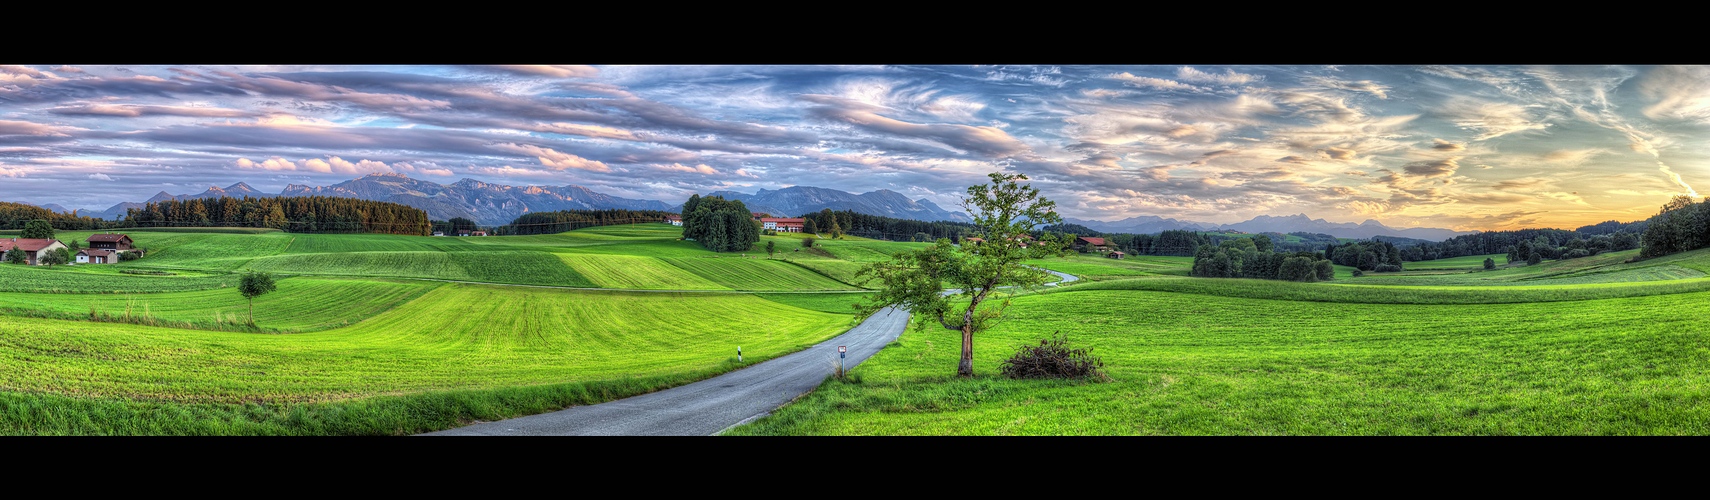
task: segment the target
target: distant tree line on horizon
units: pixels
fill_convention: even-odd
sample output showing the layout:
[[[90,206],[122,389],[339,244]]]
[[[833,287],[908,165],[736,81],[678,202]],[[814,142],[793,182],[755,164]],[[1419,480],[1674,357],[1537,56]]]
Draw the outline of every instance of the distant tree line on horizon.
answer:
[[[59,230],[98,230],[119,227],[120,222],[76,215],[76,211],[70,214],[60,213],[44,208],[26,204],[0,201],[0,229],[13,230],[24,229],[30,221],[40,220],[45,221],[53,228]]]
[[[495,228],[495,234],[514,235],[554,234],[589,227],[650,222],[663,222],[671,212],[651,210],[605,209],[603,210],[568,210],[545,212],[532,212],[519,216],[508,225]],[[452,230],[463,228],[452,227]]]
[[[149,202],[142,208],[130,208],[118,227],[241,227],[274,228],[296,233],[376,233],[426,236],[431,234],[431,223],[425,211],[402,204],[341,197],[310,196],[306,197],[256,197],[240,198],[225,197]]]

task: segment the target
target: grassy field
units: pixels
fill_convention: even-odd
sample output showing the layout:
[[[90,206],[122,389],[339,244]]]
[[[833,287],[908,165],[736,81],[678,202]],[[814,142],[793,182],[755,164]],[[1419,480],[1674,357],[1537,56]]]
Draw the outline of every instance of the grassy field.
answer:
[[[1710,346],[1695,309],[1710,297],[1706,292],[1574,302],[1476,305],[1332,304],[1156,292],[1073,290],[1017,298],[1000,326],[976,339],[976,379],[953,378],[959,341],[953,333],[912,331],[855,369],[859,382],[828,382],[806,398],[731,434],[842,435],[1223,435],[1654,434],[1701,435],[1710,431]],[[1060,331],[1103,358],[1112,382],[1020,381],[991,376],[1015,347]]]
[[[591,228],[553,235],[458,238],[236,230],[128,232],[150,255],[136,262],[51,268],[0,265],[0,391],[0,434],[407,434],[621,398],[737,369],[733,347],[741,345],[749,364],[797,350],[853,326],[852,304],[870,295],[853,277],[862,266],[926,244],[847,238],[801,248],[802,234],[768,236],[750,253],[716,254],[679,238],[682,229],[658,223]],[[959,338],[942,330],[912,331],[855,370],[850,381],[830,381],[799,401],[731,434],[1138,434],[1704,434],[1710,431],[1709,341],[1697,305],[1710,299],[1710,250],[1635,261],[1636,250],[1483,271],[1483,255],[1407,264],[1407,272],[1352,275],[1343,265],[1330,283],[1191,278],[1189,257],[1071,255],[1028,263],[1082,277],[1080,282],[1016,296],[997,327],[976,337],[976,379],[954,378]],[[1109,382],[1015,381],[994,376],[1003,357],[1056,331],[1104,356]],[[281,275],[279,290],[255,300],[257,329],[241,324],[248,305],[232,288],[247,269]]]
[[[646,224],[592,228],[560,234],[509,237],[445,238],[358,234],[296,234],[273,231],[139,231],[127,233],[150,254],[142,260],[111,265],[42,267],[0,266],[0,372],[0,434],[395,434],[419,432],[614,399],[692,381],[740,367],[732,354],[741,344],[749,364],[794,351],[852,327],[852,304],[866,295],[840,278],[860,265],[819,249],[807,251],[819,268],[754,254],[716,254],[679,238],[680,227]],[[233,288],[241,271],[269,271],[280,277],[278,290],[255,300],[255,328],[247,325],[248,302]],[[820,244],[871,260],[909,246],[853,238]],[[667,291],[651,293],[506,286],[512,284]],[[86,240],[89,233],[65,232],[60,238]]]
[[[505,405],[500,396],[508,390],[542,386],[540,396],[561,393],[565,384],[638,388],[624,395],[691,380],[737,367],[728,361],[738,344],[752,363],[797,350],[847,329],[850,316],[800,308],[748,294],[687,294],[582,291],[449,284],[413,286],[432,290],[350,326],[290,335],[266,335],[109,323],[91,329],[89,322],[0,315],[0,369],[8,374],[0,388],[14,403],[34,410],[0,410],[0,434],[89,434],[246,432],[295,434],[314,431],[290,420],[292,412],[309,412],[364,433],[390,433],[396,430],[363,427],[372,398],[392,397],[421,403],[455,392],[482,402],[478,406],[514,416],[539,404]],[[134,407],[169,422],[142,423],[88,418],[74,408],[91,405],[111,411]],[[453,405],[409,421],[405,433],[444,427],[469,409]],[[292,286],[277,293],[299,296],[291,303],[274,306],[314,309],[302,295],[313,291]],[[225,415],[223,422],[198,422],[192,415]],[[83,401],[64,408],[45,403],[67,399]],[[247,404],[263,409],[252,415],[238,411]],[[557,400],[558,407],[586,400]]]

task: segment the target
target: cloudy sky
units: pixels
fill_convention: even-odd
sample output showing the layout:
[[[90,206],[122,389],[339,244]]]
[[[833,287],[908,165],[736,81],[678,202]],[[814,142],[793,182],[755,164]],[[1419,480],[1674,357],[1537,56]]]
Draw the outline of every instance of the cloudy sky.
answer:
[[[679,202],[692,193],[806,185],[860,192],[886,188],[954,210],[957,195],[992,171],[1024,172],[1069,217],[1109,220],[1148,215],[1223,223],[1297,212],[1342,223],[1375,219],[1393,226],[1474,229],[1561,227],[1648,217],[1671,196],[1710,185],[1710,67],[1194,66],[500,66],[0,66],[0,199],[101,210],[121,201],[141,201],[162,190],[179,195],[242,181],[272,194],[289,184],[328,185],[369,173],[392,172],[445,184],[464,178],[511,185],[578,185],[617,196]]]

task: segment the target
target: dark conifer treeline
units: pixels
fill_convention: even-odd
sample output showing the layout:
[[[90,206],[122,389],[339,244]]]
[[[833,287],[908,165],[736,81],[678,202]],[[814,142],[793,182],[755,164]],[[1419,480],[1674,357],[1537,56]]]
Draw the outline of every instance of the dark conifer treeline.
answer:
[[[357,232],[414,235],[430,235],[431,227],[426,211],[400,204],[340,197],[255,197],[240,198],[227,197],[151,202],[141,209],[130,209],[118,227],[244,227],[273,228],[302,233],[352,233]]]
[[[572,210],[528,213],[517,218],[508,225],[496,229],[497,234],[516,235],[545,234],[554,234],[587,227],[654,222],[663,222],[671,212],[648,210],[607,209],[605,210]]]
[[[94,218],[60,213],[44,208],[20,203],[0,202],[0,229],[22,229],[31,220],[47,220],[55,230],[96,230],[117,227],[117,222]]]
[[[947,221],[929,222],[865,214],[849,211],[833,211],[826,209],[821,211],[800,215],[811,232],[825,233],[829,231],[835,217],[837,226],[845,234],[867,238],[894,241],[923,241],[930,242],[944,237],[959,243],[962,236],[974,234],[975,226],[968,223]]]

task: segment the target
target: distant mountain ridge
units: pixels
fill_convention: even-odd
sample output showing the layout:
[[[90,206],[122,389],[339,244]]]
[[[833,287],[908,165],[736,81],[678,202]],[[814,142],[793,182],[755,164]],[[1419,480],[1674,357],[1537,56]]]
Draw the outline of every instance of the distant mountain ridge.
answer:
[[[944,221],[971,222],[971,218],[964,213],[947,211],[926,199],[911,200],[902,194],[884,189],[858,194],[832,189],[807,186],[795,186],[776,190],[759,189],[754,195],[731,191],[716,191],[706,195],[741,201],[752,211],[768,213],[784,217],[791,217],[828,209],[835,211],[851,210],[858,213],[931,222]]]
[[[628,199],[597,192],[581,186],[514,186],[495,184],[467,178],[445,185],[393,173],[376,173],[328,186],[288,185],[278,194],[263,193],[242,182],[223,188],[212,186],[198,194],[174,195],[163,191],[144,202],[121,202],[104,211],[87,215],[109,219],[122,219],[130,208],[146,208],[146,203],[221,197],[314,196],[344,197],[403,204],[424,210],[434,220],[445,220],[460,217],[485,225],[503,225],[526,213],[544,211],[618,209],[680,212],[681,204],[672,205],[661,201]],[[946,211],[926,199],[912,200],[894,191],[880,190],[858,195],[833,189],[797,186],[776,190],[762,189],[752,195],[727,190],[708,194],[743,200],[753,211],[793,216],[824,209],[849,210],[867,214],[928,221],[949,220],[970,221],[964,213]]]
[[[1155,216],[1139,216],[1112,222],[1066,218],[1065,222],[1078,224],[1103,232],[1147,234],[1170,230],[1211,231],[1230,230],[1250,233],[1271,232],[1285,233],[1302,232],[1327,234],[1341,238],[1369,239],[1375,236],[1391,236],[1436,241],[1441,241],[1456,236],[1476,233],[1478,231],[1460,231],[1438,228],[1392,228],[1370,218],[1362,223],[1334,223],[1321,219],[1313,219],[1303,214],[1284,216],[1260,215],[1246,221],[1229,224],[1220,224],[1166,219]]]

